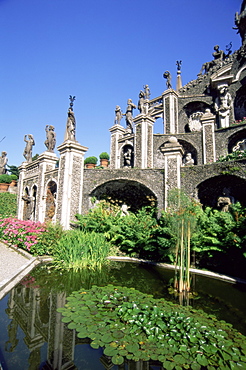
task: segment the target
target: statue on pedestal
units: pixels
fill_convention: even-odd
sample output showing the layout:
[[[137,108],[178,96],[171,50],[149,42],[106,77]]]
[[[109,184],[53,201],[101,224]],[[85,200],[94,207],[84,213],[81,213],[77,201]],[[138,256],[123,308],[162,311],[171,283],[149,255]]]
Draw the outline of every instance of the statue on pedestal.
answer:
[[[68,116],[67,120],[65,136],[64,141],[68,140],[75,141],[76,122],[73,110],[73,103],[75,99],[75,96],[72,97],[71,94],[69,98],[70,100],[70,106],[68,110]]]
[[[126,123],[127,129],[130,129],[132,134],[133,132],[133,109],[136,109],[136,105],[132,103],[132,99],[128,99],[127,104],[127,106],[126,113],[124,114],[126,118]]]
[[[24,150],[23,155],[27,162],[31,162],[32,160],[32,148],[35,144],[35,142],[32,134],[29,134],[24,136],[24,140],[26,143],[26,145]]]
[[[46,125],[45,132],[46,130],[46,139],[44,143],[47,148],[48,151],[53,152],[55,147],[56,141],[56,135],[54,131],[54,126],[50,125]]]
[[[218,87],[219,92],[219,96],[215,99],[215,110],[218,114],[219,116],[219,122],[220,128],[224,128],[229,127],[229,120],[230,114],[232,107],[232,98],[229,92],[228,91],[228,86],[226,85],[222,85]]]
[[[1,156],[0,159],[0,174],[6,174],[7,170],[6,167],[8,160],[7,156],[7,152],[3,151]]]
[[[115,124],[119,124],[120,126],[122,117],[123,116],[120,106],[117,105],[115,109],[115,118],[114,122]]]

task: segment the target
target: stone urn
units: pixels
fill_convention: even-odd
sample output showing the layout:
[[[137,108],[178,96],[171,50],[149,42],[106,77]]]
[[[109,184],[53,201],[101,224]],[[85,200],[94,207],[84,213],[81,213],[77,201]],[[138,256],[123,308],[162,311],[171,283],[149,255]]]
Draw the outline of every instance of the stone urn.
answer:
[[[0,192],[7,192],[10,185],[9,183],[0,183]]]
[[[104,167],[108,167],[109,160],[107,159],[102,159],[104,158],[100,159],[100,166]]]
[[[86,163],[85,166],[87,169],[91,169],[96,167],[96,164],[92,163]]]

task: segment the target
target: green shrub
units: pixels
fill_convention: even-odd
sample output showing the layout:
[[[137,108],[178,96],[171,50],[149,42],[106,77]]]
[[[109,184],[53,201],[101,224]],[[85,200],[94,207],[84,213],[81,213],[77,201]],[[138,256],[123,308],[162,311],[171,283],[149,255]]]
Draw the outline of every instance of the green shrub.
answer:
[[[0,193],[0,218],[4,218],[12,216],[13,217],[15,217],[17,213],[17,195],[15,194],[10,193],[6,192],[2,192],[4,193]]]
[[[1,174],[0,177],[0,183],[9,183],[7,184],[11,183],[12,179],[11,175],[5,174]]]
[[[110,157],[108,153],[106,152],[102,152],[99,156],[100,159],[105,159],[109,160]]]
[[[93,164],[97,164],[98,159],[94,156],[90,156],[92,157],[87,157],[84,161],[85,164],[89,164],[87,163]]]

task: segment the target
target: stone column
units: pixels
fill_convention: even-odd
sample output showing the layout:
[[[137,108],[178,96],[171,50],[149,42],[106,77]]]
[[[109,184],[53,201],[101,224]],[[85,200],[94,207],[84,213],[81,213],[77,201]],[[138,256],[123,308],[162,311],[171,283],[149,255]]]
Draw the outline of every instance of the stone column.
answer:
[[[118,124],[114,124],[109,130],[111,132],[111,136],[110,155],[110,168],[115,169],[121,168],[120,167],[120,161],[119,142],[119,138],[120,140],[123,136],[125,132],[125,131],[124,127]]]
[[[18,219],[22,219],[23,217],[24,205],[24,201],[22,200],[23,192],[23,182],[26,176],[26,167],[28,164],[27,162],[23,162],[19,167],[19,171],[18,190],[17,210],[17,217]]]
[[[181,188],[180,168],[182,165],[182,158],[184,154],[184,151],[182,147],[178,142],[176,137],[170,137],[168,142],[164,144],[161,150],[164,155],[165,162],[164,173],[164,181],[165,185],[164,192],[164,209],[166,209],[168,205],[168,194],[169,190],[176,188]]]
[[[149,168],[153,168],[153,127],[155,120],[149,116],[144,114],[140,114],[133,120],[136,128],[135,133],[135,147],[134,151],[135,153],[135,157],[134,166],[142,169]]]
[[[74,217],[76,213],[81,213],[82,205],[83,184],[84,162],[84,154],[89,149],[74,141],[67,140],[57,147],[57,148],[60,153],[60,157],[58,179],[58,192],[57,197],[56,220],[60,222],[65,229],[69,229],[71,220],[72,221],[76,219]]]
[[[38,157],[39,165],[37,189],[36,208],[37,209],[36,214],[36,221],[44,222],[45,218],[46,200],[46,192],[45,175],[47,171],[50,171],[55,169],[56,163],[58,159],[58,158],[55,153],[47,151],[45,151]]]
[[[178,133],[178,95],[176,91],[172,89],[168,89],[162,94],[163,102],[163,112],[164,130],[164,134],[174,134]]]
[[[206,109],[205,113],[201,118],[202,130],[202,134],[203,156],[203,164],[212,163],[210,162],[215,162],[216,158],[215,141],[214,129],[215,123],[215,115],[213,115],[210,111],[210,109]]]

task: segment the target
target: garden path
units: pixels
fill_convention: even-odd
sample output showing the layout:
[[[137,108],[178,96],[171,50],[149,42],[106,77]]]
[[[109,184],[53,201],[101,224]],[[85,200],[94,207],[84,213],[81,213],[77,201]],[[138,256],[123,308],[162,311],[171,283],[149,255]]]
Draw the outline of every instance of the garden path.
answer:
[[[0,300],[27,274],[41,261],[36,257],[31,256],[30,254],[24,251],[19,250],[4,243],[0,242]]]

